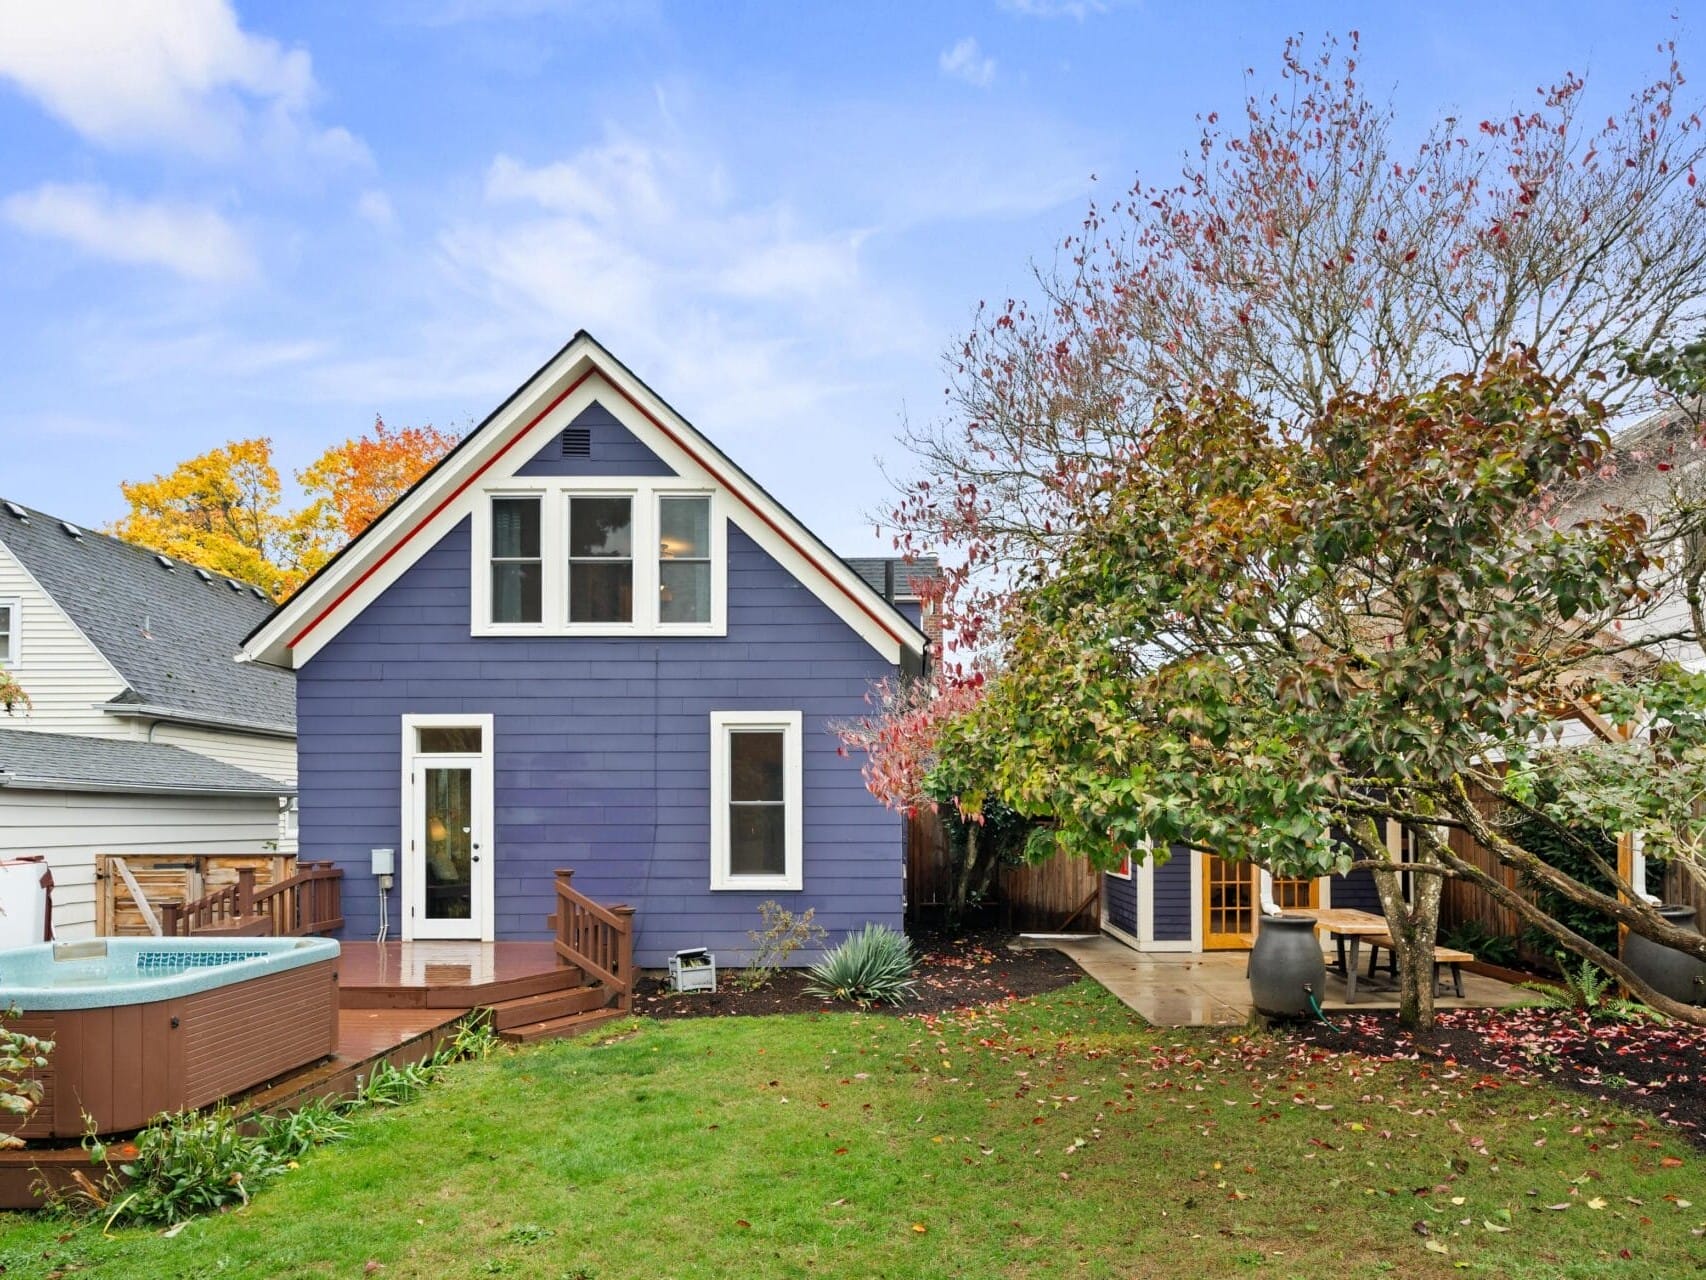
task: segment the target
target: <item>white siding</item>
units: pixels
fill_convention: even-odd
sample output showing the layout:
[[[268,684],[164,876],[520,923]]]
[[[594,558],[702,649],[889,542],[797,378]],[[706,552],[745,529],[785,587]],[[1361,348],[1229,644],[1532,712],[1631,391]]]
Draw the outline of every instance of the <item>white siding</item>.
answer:
[[[273,848],[278,838],[278,805],[272,797],[190,797],[147,795],[117,795],[0,789],[0,856],[46,854],[54,876],[53,913],[56,938],[72,939],[94,935],[94,858],[97,853],[154,852],[264,852]]]
[[[154,742],[176,746],[268,778],[294,785],[297,778],[295,740],[222,731],[161,722],[155,726],[152,736]]]
[[[18,660],[12,671],[32,701],[28,714],[0,715],[0,726],[68,733],[86,733],[109,738],[130,738],[134,733],[94,707],[124,691],[126,683],[28,573],[5,546],[0,543],[0,598],[16,598],[20,603],[21,622]]]

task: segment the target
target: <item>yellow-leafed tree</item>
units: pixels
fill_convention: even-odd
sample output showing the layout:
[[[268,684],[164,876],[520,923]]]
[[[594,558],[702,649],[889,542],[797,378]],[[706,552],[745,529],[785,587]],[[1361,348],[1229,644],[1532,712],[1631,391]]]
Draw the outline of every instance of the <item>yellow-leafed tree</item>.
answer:
[[[281,601],[350,539],[361,532],[456,443],[457,436],[431,427],[391,429],[378,418],[371,433],[356,436],[331,447],[297,477],[307,501],[296,509],[286,505],[269,438],[232,441],[185,461],[166,474],[120,485],[130,512],[108,528],[116,536],[227,577],[254,584]]]

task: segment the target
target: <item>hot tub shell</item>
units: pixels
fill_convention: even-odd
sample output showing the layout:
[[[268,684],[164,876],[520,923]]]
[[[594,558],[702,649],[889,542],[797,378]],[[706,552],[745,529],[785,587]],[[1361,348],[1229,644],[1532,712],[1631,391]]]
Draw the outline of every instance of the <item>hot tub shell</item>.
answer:
[[[140,1130],[158,1113],[208,1105],[333,1054],[338,1038],[337,943],[326,940],[246,939],[235,949],[268,952],[270,958],[219,965],[217,974],[199,973],[134,984],[138,995],[157,987],[158,997],[115,1004],[110,987],[89,991],[89,1007],[31,1007],[33,1001],[62,1005],[75,995],[47,995],[28,987],[8,988],[0,955],[0,1007],[15,1001],[24,1013],[9,1025],[20,1031],[55,1042],[48,1067],[36,1074],[43,1086],[43,1100],[16,1135],[26,1139],[78,1137],[92,1125],[102,1135]],[[207,948],[207,944],[147,940],[155,950],[177,946]]]

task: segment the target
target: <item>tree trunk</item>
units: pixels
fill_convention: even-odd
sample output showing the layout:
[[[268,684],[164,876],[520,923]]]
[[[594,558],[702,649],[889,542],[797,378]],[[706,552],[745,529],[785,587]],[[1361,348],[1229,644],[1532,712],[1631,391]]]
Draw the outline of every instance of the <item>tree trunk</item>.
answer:
[[[979,835],[981,829],[978,823],[967,823],[966,828],[966,839],[964,856],[953,864],[950,885],[950,900],[948,906],[948,923],[955,927],[963,920],[967,902],[980,861]]]
[[[1396,861],[1372,869],[1390,934],[1398,972],[1399,1021],[1405,1028],[1419,1031],[1431,1029],[1434,1019],[1435,985],[1433,955],[1437,935],[1442,878],[1438,873],[1413,872],[1410,902],[1404,899],[1400,865]],[[1426,839],[1420,841],[1415,866],[1438,868],[1439,858]]]

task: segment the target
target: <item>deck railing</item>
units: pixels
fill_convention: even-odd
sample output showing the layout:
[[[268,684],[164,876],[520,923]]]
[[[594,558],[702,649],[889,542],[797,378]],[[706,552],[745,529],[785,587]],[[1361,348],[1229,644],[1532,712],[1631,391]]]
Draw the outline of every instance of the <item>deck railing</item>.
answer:
[[[236,882],[190,903],[162,905],[160,919],[162,936],[296,936],[331,933],[342,926],[341,897],[342,870],[329,862],[301,863],[296,874],[257,891],[254,886],[254,872],[248,868],[238,869]]]
[[[555,871],[556,911],[549,921],[555,932],[555,949],[560,959],[602,982],[614,996],[611,1006],[625,1011],[631,1009],[634,981],[633,950],[633,907],[624,905],[604,906],[571,888],[573,869],[561,868]]]

